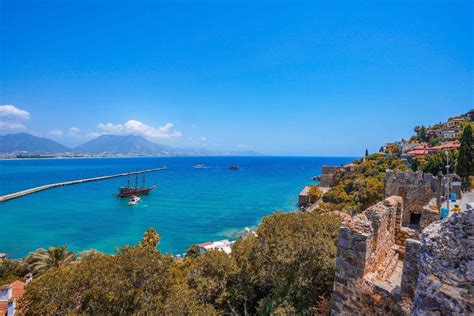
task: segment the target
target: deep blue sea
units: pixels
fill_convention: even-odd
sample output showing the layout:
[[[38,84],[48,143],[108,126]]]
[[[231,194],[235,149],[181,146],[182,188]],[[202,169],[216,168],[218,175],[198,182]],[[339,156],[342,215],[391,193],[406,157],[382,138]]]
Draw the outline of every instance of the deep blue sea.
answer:
[[[94,248],[111,254],[117,246],[137,243],[142,237],[144,231],[153,226],[161,236],[159,250],[176,254],[183,253],[190,245],[201,242],[232,238],[246,227],[256,227],[263,217],[278,210],[289,211],[295,210],[299,191],[306,185],[313,183],[311,176],[320,174],[322,165],[338,165],[350,162],[355,158],[327,157],[206,157],[160,158],[123,158],[7,160],[0,161],[0,196],[44,184],[167,166],[167,170],[147,174],[147,185],[158,184],[158,188],[146,195],[138,206],[129,207],[126,200],[112,196],[120,186],[126,185],[126,178],[118,178],[51,189],[9,201],[0,204],[0,251],[14,258],[22,257],[40,247],[67,244],[74,252]],[[241,170],[235,171],[227,169],[231,164],[238,164]],[[193,169],[194,164],[204,164],[209,167],[205,169]]]

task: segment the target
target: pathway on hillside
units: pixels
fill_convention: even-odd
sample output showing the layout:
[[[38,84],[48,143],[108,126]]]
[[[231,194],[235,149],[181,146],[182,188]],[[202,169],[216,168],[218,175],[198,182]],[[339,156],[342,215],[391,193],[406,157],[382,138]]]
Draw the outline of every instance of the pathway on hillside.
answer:
[[[452,210],[456,204],[459,205],[462,210],[465,210],[467,206],[468,203],[474,203],[474,191],[470,191],[472,192],[466,192],[462,194],[462,199],[459,199],[454,202],[450,201],[449,206],[449,216],[453,214],[453,212]],[[443,202],[441,207],[447,208],[447,202]]]

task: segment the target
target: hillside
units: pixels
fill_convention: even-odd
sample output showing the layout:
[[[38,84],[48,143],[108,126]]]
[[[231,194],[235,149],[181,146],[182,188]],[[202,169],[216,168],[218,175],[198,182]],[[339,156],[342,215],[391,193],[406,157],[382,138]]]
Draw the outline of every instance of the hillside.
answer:
[[[79,153],[96,154],[114,154],[137,155],[177,156],[257,156],[262,154],[250,151],[231,151],[227,152],[215,151],[205,149],[187,148],[178,148],[159,144],[151,142],[141,136],[129,135],[102,135],[97,138],[87,142],[75,148],[74,150]]]
[[[254,156],[259,156],[262,154],[251,151],[214,151],[205,149],[187,148],[178,148],[154,143],[140,136],[130,135],[102,135],[83,144],[73,149],[67,147],[57,142],[47,138],[37,137],[27,133],[0,135],[0,153],[7,154],[12,154],[20,152],[47,154],[59,154],[73,152],[77,155],[87,154],[88,155],[138,155],[145,156],[149,155],[158,156]]]
[[[71,151],[71,149],[59,143],[49,139],[41,137],[37,137],[27,133],[19,133],[17,134],[9,134],[0,136],[0,152],[3,153],[19,152],[40,153],[61,153]]]
[[[166,147],[151,142],[139,136],[129,135],[125,136],[115,135],[102,135],[79,146],[74,149],[77,152],[93,154],[111,153],[130,154],[159,154],[166,151]]]

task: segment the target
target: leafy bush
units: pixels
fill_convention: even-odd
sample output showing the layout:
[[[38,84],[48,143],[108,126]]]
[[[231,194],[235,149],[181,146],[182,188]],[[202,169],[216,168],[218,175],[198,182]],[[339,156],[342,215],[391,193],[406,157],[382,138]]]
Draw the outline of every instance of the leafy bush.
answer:
[[[321,197],[323,193],[322,192],[319,187],[319,185],[313,185],[315,186],[311,186],[308,193],[309,197],[309,201],[312,203],[317,202]]]
[[[216,314],[212,306],[198,303],[195,293],[188,287],[185,275],[176,266],[175,260],[169,256],[163,256],[159,251],[138,245],[134,247],[123,247],[114,255],[90,256],[72,266],[53,267],[29,284],[20,305],[27,310],[27,314],[40,315],[63,314],[143,314],[147,313],[180,314]]]
[[[358,165],[353,172],[339,172],[337,176],[336,185],[329,190],[322,198],[325,203],[322,207],[326,210],[337,210],[345,212],[349,214],[355,214],[361,212],[371,205],[383,199],[385,173],[387,169],[398,170],[408,170],[406,166],[400,159],[393,157],[388,157],[378,154],[374,154],[365,158],[365,160],[356,162]]]

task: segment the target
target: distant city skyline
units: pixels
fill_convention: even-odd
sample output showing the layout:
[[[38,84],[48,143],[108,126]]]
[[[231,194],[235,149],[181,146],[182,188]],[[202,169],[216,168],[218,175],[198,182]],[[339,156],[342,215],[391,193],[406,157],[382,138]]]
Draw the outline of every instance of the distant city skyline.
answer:
[[[472,1],[406,2],[264,2],[200,3],[81,1],[24,1],[0,0],[0,134],[24,132],[53,139],[68,146],[75,146],[102,134],[140,135],[156,143],[178,147],[193,147],[214,150],[251,150],[270,155],[361,156],[367,147],[371,153],[385,143],[411,135],[415,125],[431,125],[474,108]]]

